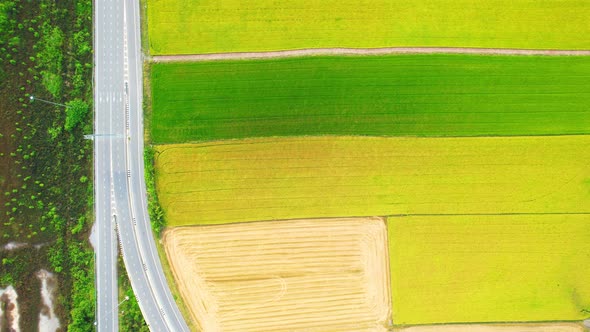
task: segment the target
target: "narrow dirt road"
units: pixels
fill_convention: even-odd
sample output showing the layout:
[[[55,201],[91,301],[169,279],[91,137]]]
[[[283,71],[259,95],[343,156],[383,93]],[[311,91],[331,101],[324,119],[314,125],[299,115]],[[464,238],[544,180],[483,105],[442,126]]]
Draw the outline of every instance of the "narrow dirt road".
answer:
[[[259,52],[220,53],[210,54],[172,55],[152,56],[151,60],[155,62],[179,62],[200,61],[223,60],[246,59],[276,58],[281,57],[313,56],[320,55],[375,55],[398,54],[470,54],[493,55],[534,55],[557,56],[590,56],[590,50],[543,50],[521,49],[504,49],[470,48],[450,48],[440,47],[432,48],[426,47],[422,48],[412,47],[392,47],[389,48],[355,49],[349,48],[326,48]]]

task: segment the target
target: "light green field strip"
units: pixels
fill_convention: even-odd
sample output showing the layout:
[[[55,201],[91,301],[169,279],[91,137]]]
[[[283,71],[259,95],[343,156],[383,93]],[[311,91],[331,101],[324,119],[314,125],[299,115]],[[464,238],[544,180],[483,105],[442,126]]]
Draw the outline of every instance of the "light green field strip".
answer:
[[[417,326],[398,328],[394,328],[391,332],[586,332],[587,330],[581,324],[571,323],[546,323],[534,324],[531,323],[527,324],[479,324],[451,325],[435,325]]]
[[[230,0],[149,0],[148,5],[148,24],[150,40],[150,50],[152,54],[182,54],[263,51],[310,48],[345,47],[358,48],[401,46],[431,46],[542,49],[590,49],[590,39],[581,37],[590,34],[590,4],[583,0],[363,0],[262,0],[252,1]]]
[[[590,284],[588,280],[590,269],[588,262],[590,250],[590,215],[529,215],[491,216],[437,216],[388,218],[388,228],[390,251],[390,266],[392,277],[393,319],[395,324],[421,324],[465,322],[582,320],[590,316]]]
[[[590,57],[532,57],[452,55],[399,55],[395,56],[347,57],[322,57],[189,63],[160,63],[152,65],[153,114],[151,118],[151,137],[155,143],[176,143],[254,137],[321,135],[439,136],[528,135],[585,134],[590,132]]]
[[[553,136],[548,137],[448,138],[398,138],[330,137],[255,139],[211,143],[157,146],[159,154],[156,158],[158,195],[170,225],[213,224],[248,221],[317,217],[418,214],[516,213],[590,212],[590,136]]]

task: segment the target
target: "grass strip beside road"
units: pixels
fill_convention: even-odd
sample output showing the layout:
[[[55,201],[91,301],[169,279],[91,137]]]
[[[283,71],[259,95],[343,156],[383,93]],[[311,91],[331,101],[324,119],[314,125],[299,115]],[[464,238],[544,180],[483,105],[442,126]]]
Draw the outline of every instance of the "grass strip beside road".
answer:
[[[497,48],[555,49],[590,49],[590,40],[579,36],[590,35],[590,26],[586,20],[590,15],[590,7],[586,1],[477,0],[325,0],[321,1],[295,0],[286,1],[262,0],[244,2],[239,0],[213,1],[149,0],[148,5],[148,24],[150,39],[150,53],[155,54],[188,54],[265,51],[336,47],[360,48],[430,46]]]
[[[158,255],[162,264],[162,268],[175,303],[177,304],[180,312],[188,327],[191,332],[195,332],[199,331],[191,318],[192,316],[190,311],[186,303],[179,290],[179,285],[175,281],[173,273],[170,265],[170,261],[166,255],[165,249],[162,243],[162,238],[158,235],[154,234],[155,241]],[[163,232],[166,230],[162,230]]]
[[[590,215],[488,215],[484,216],[433,216],[393,217],[388,219],[388,228],[390,251],[390,270],[392,277],[393,317],[395,324],[427,324],[461,322],[505,322],[582,320],[587,318],[590,307],[590,284],[586,281],[590,271],[588,263],[590,220]],[[457,331],[455,328],[443,331]]]
[[[155,160],[158,195],[169,226],[302,218],[412,214],[532,213],[553,213],[590,212],[590,168],[584,156],[590,155],[590,136],[539,136],[533,137],[459,138],[404,138],[326,137],[274,138],[158,146]]]
[[[279,59],[225,61],[190,63],[155,63],[151,67],[153,107],[150,126],[152,142],[156,144],[190,142],[253,137],[319,135],[422,136],[547,135],[590,133],[590,57],[500,56],[440,55],[416,55],[332,57],[328,56]]]

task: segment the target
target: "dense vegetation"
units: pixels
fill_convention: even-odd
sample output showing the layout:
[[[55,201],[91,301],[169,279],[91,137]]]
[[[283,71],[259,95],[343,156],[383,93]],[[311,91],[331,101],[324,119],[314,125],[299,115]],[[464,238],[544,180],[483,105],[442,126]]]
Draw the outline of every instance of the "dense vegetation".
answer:
[[[144,167],[146,187],[148,199],[148,211],[153,232],[159,237],[166,224],[163,211],[159,203],[158,197],[156,191],[154,159],[156,150],[151,146],[145,147],[144,156]]]
[[[1,1],[0,6],[0,124],[0,255],[2,262],[0,269],[0,288],[12,284],[18,293],[21,318],[21,329],[25,331],[36,330],[39,311],[39,282],[33,273],[42,267],[58,275],[58,295],[55,302],[62,328],[72,331],[92,331],[94,319],[94,257],[88,242],[92,205],[91,162],[91,142],[83,140],[83,134],[93,131],[88,112],[92,94],[91,74],[92,66],[92,0],[59,1],[42,0],[38,1]],[[31,95],[57,103],[68,104],[68,108],[44,103],[40,99],[30,100]],[[24,244],[20,249],[2,250],[4,245],[11,242]]]
[[[419,46],[505,48],[568,49],[590,49],[590,39],[580,37],[590,34],[590,26],[586,20],[590,15],[590,7],[586,1],[545,0],[541,1],[521,0],[372,0],[368,1],[348,0],[326,0],[320,1],[298,0],[283,1],[269,0],[246,1],[238,0],[212,1],[152,0],[147,2],[151,54],[179,54],[268,51],[291,49],[337,47],[361,48]]]
[[[399,56],[343,57],[314,57],[245,61],[182,63],[155,63],[151,69],[153,100],[153,113],[151,119],[151,137],[154,143],[170,143],[252,137],[316,135],[431,136],[528,135],[590,133],[590,93],[590,57],[537,57],[451,55],[404,55]]]
[[[113,311],[115,315],[118,310],[119,320],[119,329],[123,332],[149,332],[149,329],[140,310],[138,302],[134,294],[122,259],[119,259],[119,271],[120,271],[118,283],[119,283],[120,297],[120,304],[118,309]]]

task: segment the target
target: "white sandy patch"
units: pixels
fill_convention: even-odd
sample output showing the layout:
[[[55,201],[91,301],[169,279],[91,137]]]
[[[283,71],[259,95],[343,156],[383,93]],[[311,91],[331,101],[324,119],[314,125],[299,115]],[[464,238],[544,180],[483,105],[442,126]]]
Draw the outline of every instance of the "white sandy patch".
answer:
[[[96,247],[96,229],[97,225],[95,222],[91,228],[91,232],[89,237],[89,241],[91,245],[93,248],[94,250]]]
[[[44,243],[35,244],[34,247],[34,248],[38,250],[43,247],[51,243],[47,242],[44,242]]]
[[[55,295],[55,289],[56,277],[51,273],[42,269],[36,275],[41,282],[41,294],[43,305],[39,317],[39,327],[38,331],[43,332],[54,332],[58,330],[60,326],[59,318],[55,315],[53,305],[53,299]]]
[[[9,251],[23,248],[29,245],[27,243],[17,242],[9,242],[2,247],[3,249],[4,250]]]
[[[8,324],[10,331],[20,332],[20,325],[19,327],[20,316],[18,310],[18,305],[17,300],[18,296],[16,292],[13,287],[9,285],[6,289],[0,289],[0,302],[4,302],[6,307]],[[0,319],[3,319],[3,313],[0,305]]]

